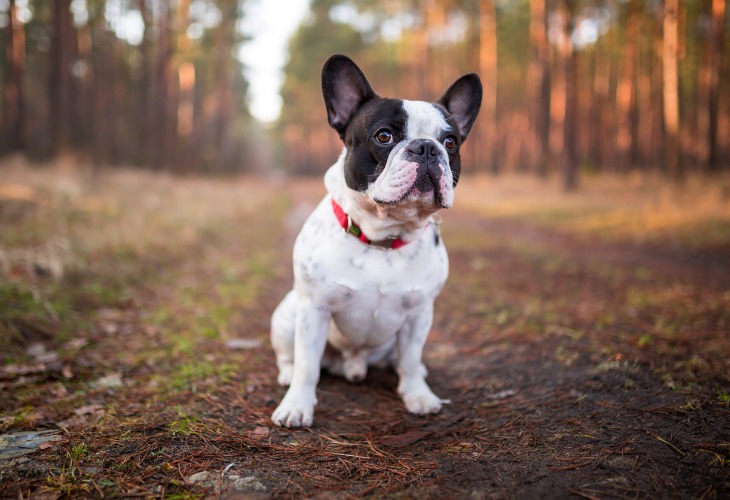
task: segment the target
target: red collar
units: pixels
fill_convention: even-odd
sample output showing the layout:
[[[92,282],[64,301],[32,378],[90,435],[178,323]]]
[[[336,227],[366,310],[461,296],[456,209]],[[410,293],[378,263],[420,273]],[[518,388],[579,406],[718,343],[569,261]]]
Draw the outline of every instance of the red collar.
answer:
[[[346,233],[350,234],[356,237],[361,241],[366,244],[386,249],[397,249],[409,243],[398,237],[377,241],[370,240],[362,231],[358,225],[354,223],[349,215],[345,213],[341,206],[332,197],[332,205],[334,213],[340,225]]]

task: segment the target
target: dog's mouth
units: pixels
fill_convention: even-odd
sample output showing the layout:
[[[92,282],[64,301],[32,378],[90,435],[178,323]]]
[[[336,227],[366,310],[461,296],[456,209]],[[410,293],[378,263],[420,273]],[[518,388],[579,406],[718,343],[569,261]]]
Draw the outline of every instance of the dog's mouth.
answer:
[[[400,195],[390,199],[387,199],[376,196],[372,198],[374,202],[380,205],[389,206],[419,205],[425,207],[429,206],[436,210],[441,209],[450,208],[453,197],[449,187],[442,188],[441,184],[436,184],[433,180],[427,177],[419,178],[411,186],[403,191]]]
[[[420,201],[420,202],[437,204],[441,207],[441,200],[442,196],[439,191],[437,182],[427,174],[425,175],[419,175],[414,183],[408,191],[404,195],[403,199],[411,201]]]

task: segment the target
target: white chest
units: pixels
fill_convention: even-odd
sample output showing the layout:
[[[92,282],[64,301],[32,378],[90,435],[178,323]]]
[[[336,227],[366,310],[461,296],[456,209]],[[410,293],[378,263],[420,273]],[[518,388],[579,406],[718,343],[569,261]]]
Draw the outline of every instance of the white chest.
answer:
[[[434,228],[426,226],[418,239],[397,250],[386,250],[366,245],[341,230],[329,207],[329,200],[325,199],[313,213],[301,231],[294,248],[295,289],[300,297],[310,300],[330,313],[341,337],[333,340],[340,344],[346,343],[350,346],[373,348],[390,341],[406,321],[421,313],[424,307],[430,308],[448,276],[448,258],[442,242],[436,241]]]

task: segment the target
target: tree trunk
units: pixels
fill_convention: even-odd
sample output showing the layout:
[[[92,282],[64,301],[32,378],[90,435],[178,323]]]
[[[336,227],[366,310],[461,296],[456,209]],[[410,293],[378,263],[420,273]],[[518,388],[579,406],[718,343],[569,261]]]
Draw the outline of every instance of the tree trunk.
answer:
[[[75,111],[75,105],[74,84],[72,72],[72,66],[77,56],[76,36],[70,9],[71,0],[54,0],[53,5],[53,28],[51,40],[51,69],[48,83],[49,87],[51,107],[51,124],[56,152],[62,152],[72,147],[72,138],[76,135],[72,129],[74,125],[73,115]]]
[[[425,18],[422,22],[414,28],[412,35],[413,50],[412,57],[412,75],[414,79],[412,88],[416,90],[419,99],[423,99],[428,93],[428,77],[427,72],[429,65],[429,56],[427,36],[428,28]],[[420,0],[421,12],[425,12],[428,7],[429,0]]]
[[[663,24],[663,44],[662,48],[663,70],[663,101],[665,142],[664,146],[665,156],[665,169],[674,175],[680,175],[679,141],[679,105],[678,82],[677,46],[678,38],[678,0],[665,0]]]
[[[150,15],[150,10],[148,9],[147,0],[139,0],[138,7],[141,13],[144,27],[144,35],[140,45],[140,73],[137,85],[138,105],[136,111],[137,130],[136,157],[136,163],[145,165],[149,164],[151,153],[149,144],[151,136],[149,127],[152,119],[150,107],[150,94],[152,66],[152,56],[151,38],[150,33],[153,27],[153,21]]]
[[[115,82],[118,77],[116,71],[114,48],[115,44],[115,35],[106,29],[104,16],[100,15],[91,21],[91,28],[94,75],[92,86],[93,105],[91,113],[92,117],[92,130],[91,141],[93,145],[93,156],[95,163],[99,166],[105,167],[114,161],[116,123],[118,110],[116,106],[117,100],[115,94]]]
[[[617,122],[617,132],[616,136],[617,156],[616,161],[618,170],[627,170],[635,156],[636,145],[635,140],[634,119],[636,103],[636,66],[637,40],[639,33],[639,16],[640,2],[636,0],[630,0],[623,54],[616,94]]]
[[[561,164],[565,172],[565,140],[569,137],[566,128],[568,88],[568,78],[570,71],[570,58],[572,51],[572,45],[570,37],[570,25],[571,21],[568,0],[563,0],[555,12],[560,24],[560,36],[556,43],[556,48],[553,53],[554,62],[554,76],[551,80],[549,148],[551,163]]]
[[[428,70],[425,77],[428,82],[428,92],[418,97],[420,99],[430,99],[437,98],[445,88],[444,76],[443,49],[444,48],[435,43],[430,49]],[[426,25],[427,33],[434,34],[438,34],[442,32],[446,23],[446,13],[443,7],[436,1],[427,2],[426,13]]]
[[[722,50],[724,43],[725,19],[726,4],[724,0],[712,0],[711,27],[709,46],[709,89],[707,106],[709,110],[708,139],[708,165],[710,169],[718,169],[720,165],[720,155],[718,141],[718,125],[720,86],[720,76],[722,64]]]
[[[170,93],[170,62],[172,54],[171,37],[173,8],[166,1],[160,4],[160,18],[158,28],[157,49],[154,67],[154,81],[152,82],[154,98],[150,107],[153,111],[153,130],[158,140],[150,143],[151,159],[153,167],[160,169],[169,163],[171,147],[170,138],[172,131],[169,109]]]
[[[654,113],[652,105],[652,96],[654,91],[652,87],[652,75],[657,64],[654,50],[655,36],[654,24],[651,18],[645,15],[642,7],[639,12],[641,17],[639,25],[640,41],[637,49],[636,84],[636,102],[635,135],[634,143],[636,147],[636,164],[640,164],[645,169],[648,163],[652,163],[653,156],[651,139],[654,127]]]
[[[530,0],[530,34],[531,56],[527,76],[527,104],[530,110],[531,142],[528,149],[531,153],[531,168],[543,176],[546,175],[549,149],[550,107],[550,57],[546,31],[546,0]]]
[[[479,140],[481,152],[480,157],[487,160],[486,168],[496,174],[499,170],[499,155],[497,149],[497,51],[496,12],[494,0],[480,0],[480,71],[484,88],[481,111],[482,115]]]
[[[651,123],[650,146],[652,165],[659,168],[660,170],[664,170],[664,134],[663,111],[663,66],[662,62],[663,40],[663,21],[661,18],[655,20],[652,24],[652,30],[653,38],[651,50],[652,64],[650,79],[651,97]]]
[[[233,117],[232,74],[232,69],[228,54],[231,54],[236,18],[237,1],[229,0],[225,2],[219,2],[219,6],[223,12],[223,20],[217,28],[216,39],[216,46],[214,56],[221,58],[218,63],[217,86],[216,94],[217,100],[215,131],[215,137],[214,141],[217,149],[216,167],[220,170],[227,168],[232,160],[230,136],[230,128]]]
[[[178,10],[177,57],[180,62],[177,71],[177,80],[179,84],[179,95],[177,105],[177,136],[178,142],[176,163],[181,167],[189,168],[194,160],[191,147],[194,113],[194,102],[196,79],[195,65],[189,61],[191,46],[191,41],[186,32],[189,21],[189,14],[190,0],[178,0]]]
[[[565,0],[563,10],[564,14],[564,35],[561,45],[561,57],[564,75],[565,89],[565,97],[563,153],[563,182],[565,190],[572,190],[576,188],[577,184],[576,139],[577,130],[576,126],[577,106],[577,53],[574,49],[571,39],[572,26],[574,18],[572,0]]]
[[[76,29],[78,54],[76,77],[77,81],[76,87],[77,93],[77,107],[75,114],[76,143],[81,146],[88,152],[95,132],[93,125],[93,88],[95,77],[95,69],[93,59],[93,42],[90,21]]]
[[[9,23],[5,30],[5,49],[6,75],[4,96],[5,102],[5,121],[4,125],[6,133],[4,139],[7,150],[14,151],[22,149],[24,145],[24,129],[23,88],[22,84],[25,62],[25,36],[24,25],[18,20],[15,0],[9,0]]]

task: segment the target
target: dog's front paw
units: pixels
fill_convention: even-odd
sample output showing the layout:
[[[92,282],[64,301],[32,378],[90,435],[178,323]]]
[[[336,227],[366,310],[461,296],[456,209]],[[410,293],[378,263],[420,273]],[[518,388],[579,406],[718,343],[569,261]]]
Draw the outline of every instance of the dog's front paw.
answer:
[[[313,422],[313,416],[314,408],[317,402],[315,397],[308,397],[300,393],[292,394],[290,389],[276,410],[272,413],[272,421],[275,425],[292,428],[293,427],[310,427]]]
[[[419,415],[433,414],[440,412],[442,405],[450,403],[450,401],[442,399],[435,395],[423,380],[418,380],[404,383],[402,380],[398,391],[402,398],[408,412]]]
[[[450,403],[450,401],[441,399],[431,392],[429,390],[429,394],[411,395],[407,395],[402,398],[408,412],[419,415],[434,414],[440,412],[443,404]]]

